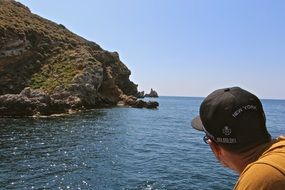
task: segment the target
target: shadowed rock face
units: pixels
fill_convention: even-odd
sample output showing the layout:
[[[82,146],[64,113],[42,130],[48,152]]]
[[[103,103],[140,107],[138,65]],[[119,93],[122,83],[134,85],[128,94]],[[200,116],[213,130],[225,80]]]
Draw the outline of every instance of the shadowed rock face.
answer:
[[[119,101],[123,101],[130,96],[137,96],[137,85],[128,79],[132,72],[120,61],[118,52],[108,52],[95,43],[82,38],[66,29],[63,25],[52,22],[34,14],[25,6],[13,0],[0,0],[0,96],[0,115],[18,115],[31,115],[35,113],[44,114],[48,114],[64,112],[68,109],[73,108],[79,109],[84,108],[91,108],[116,105]],[[26,96],[27,91],[33,93],[37,92],[37,95],[31,96]],[[44,95],[45,99],[36,99]],[[42,105],[37,104],[41,101]],[[19,113],[15,110],[19,109]]]

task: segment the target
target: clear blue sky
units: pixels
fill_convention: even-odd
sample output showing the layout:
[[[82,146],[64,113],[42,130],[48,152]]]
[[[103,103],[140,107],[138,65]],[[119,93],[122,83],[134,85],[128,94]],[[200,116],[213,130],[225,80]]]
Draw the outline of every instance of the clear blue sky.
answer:
[[[139,90],[149,91],[152,87],[161,95],[198,96],[205,96],[212,91],[218,88],[232,86],[240,86],[254,93],[262,98],[274,98],[285,99],[285,0],[279,0],[151,0],[83,0],[79,1],[61,0],[50,0],[46,1],[32,0],[19,0],[30,8],[32,12],[51,20],[64,25],[70,30],[87,39],[95,42],[108,51],[118,51],[121,59],[128,67],[132,71],[131,80],[139,85]]]

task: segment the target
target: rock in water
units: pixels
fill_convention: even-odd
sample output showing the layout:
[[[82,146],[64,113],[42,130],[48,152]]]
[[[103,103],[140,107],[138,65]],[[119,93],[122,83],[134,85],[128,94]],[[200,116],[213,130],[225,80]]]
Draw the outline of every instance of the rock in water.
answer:
[[[158,97],[158,93],[154,90],[151,88],[151,90],[149,94],[145,94],[145,97]]]
[[[136,84],[129,80],[131,72],[120,60],[118,52],[111,52],[104,50],[97,44],[87,40],[71,32],[62,25],[53,22],[34,14],[25,6],[13,0],[0,0],[0,111],[0,116],[7,115],[13,116],[18,115],[48,114],[65,112],[69,109],[95,108],[105,106],[114,106],[120,101],[125,101],[121,97],[136,96],[138,93]]]

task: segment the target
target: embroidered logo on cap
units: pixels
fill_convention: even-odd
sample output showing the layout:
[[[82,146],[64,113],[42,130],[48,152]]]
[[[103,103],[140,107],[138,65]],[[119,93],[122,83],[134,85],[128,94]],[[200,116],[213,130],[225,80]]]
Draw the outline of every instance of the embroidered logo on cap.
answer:
[[[230,135],[232,131],[231,130],[228,126],[225,126],[222,131],[224,135],[225,134],[227,136],[229,136]]]

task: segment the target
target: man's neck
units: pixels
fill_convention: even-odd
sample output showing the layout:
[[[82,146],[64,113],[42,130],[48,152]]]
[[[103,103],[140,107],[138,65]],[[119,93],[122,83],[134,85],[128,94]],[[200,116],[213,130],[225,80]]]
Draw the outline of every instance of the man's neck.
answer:
[[[257,146],[244,153],[239,154],[227,152],[226,154],[227,160],[230,162],[227,162],[229,167],[234,170],[238,173],[241,174],[246,167],[250,164],[258,159],[274,142],[274,140],[271,141]]]

